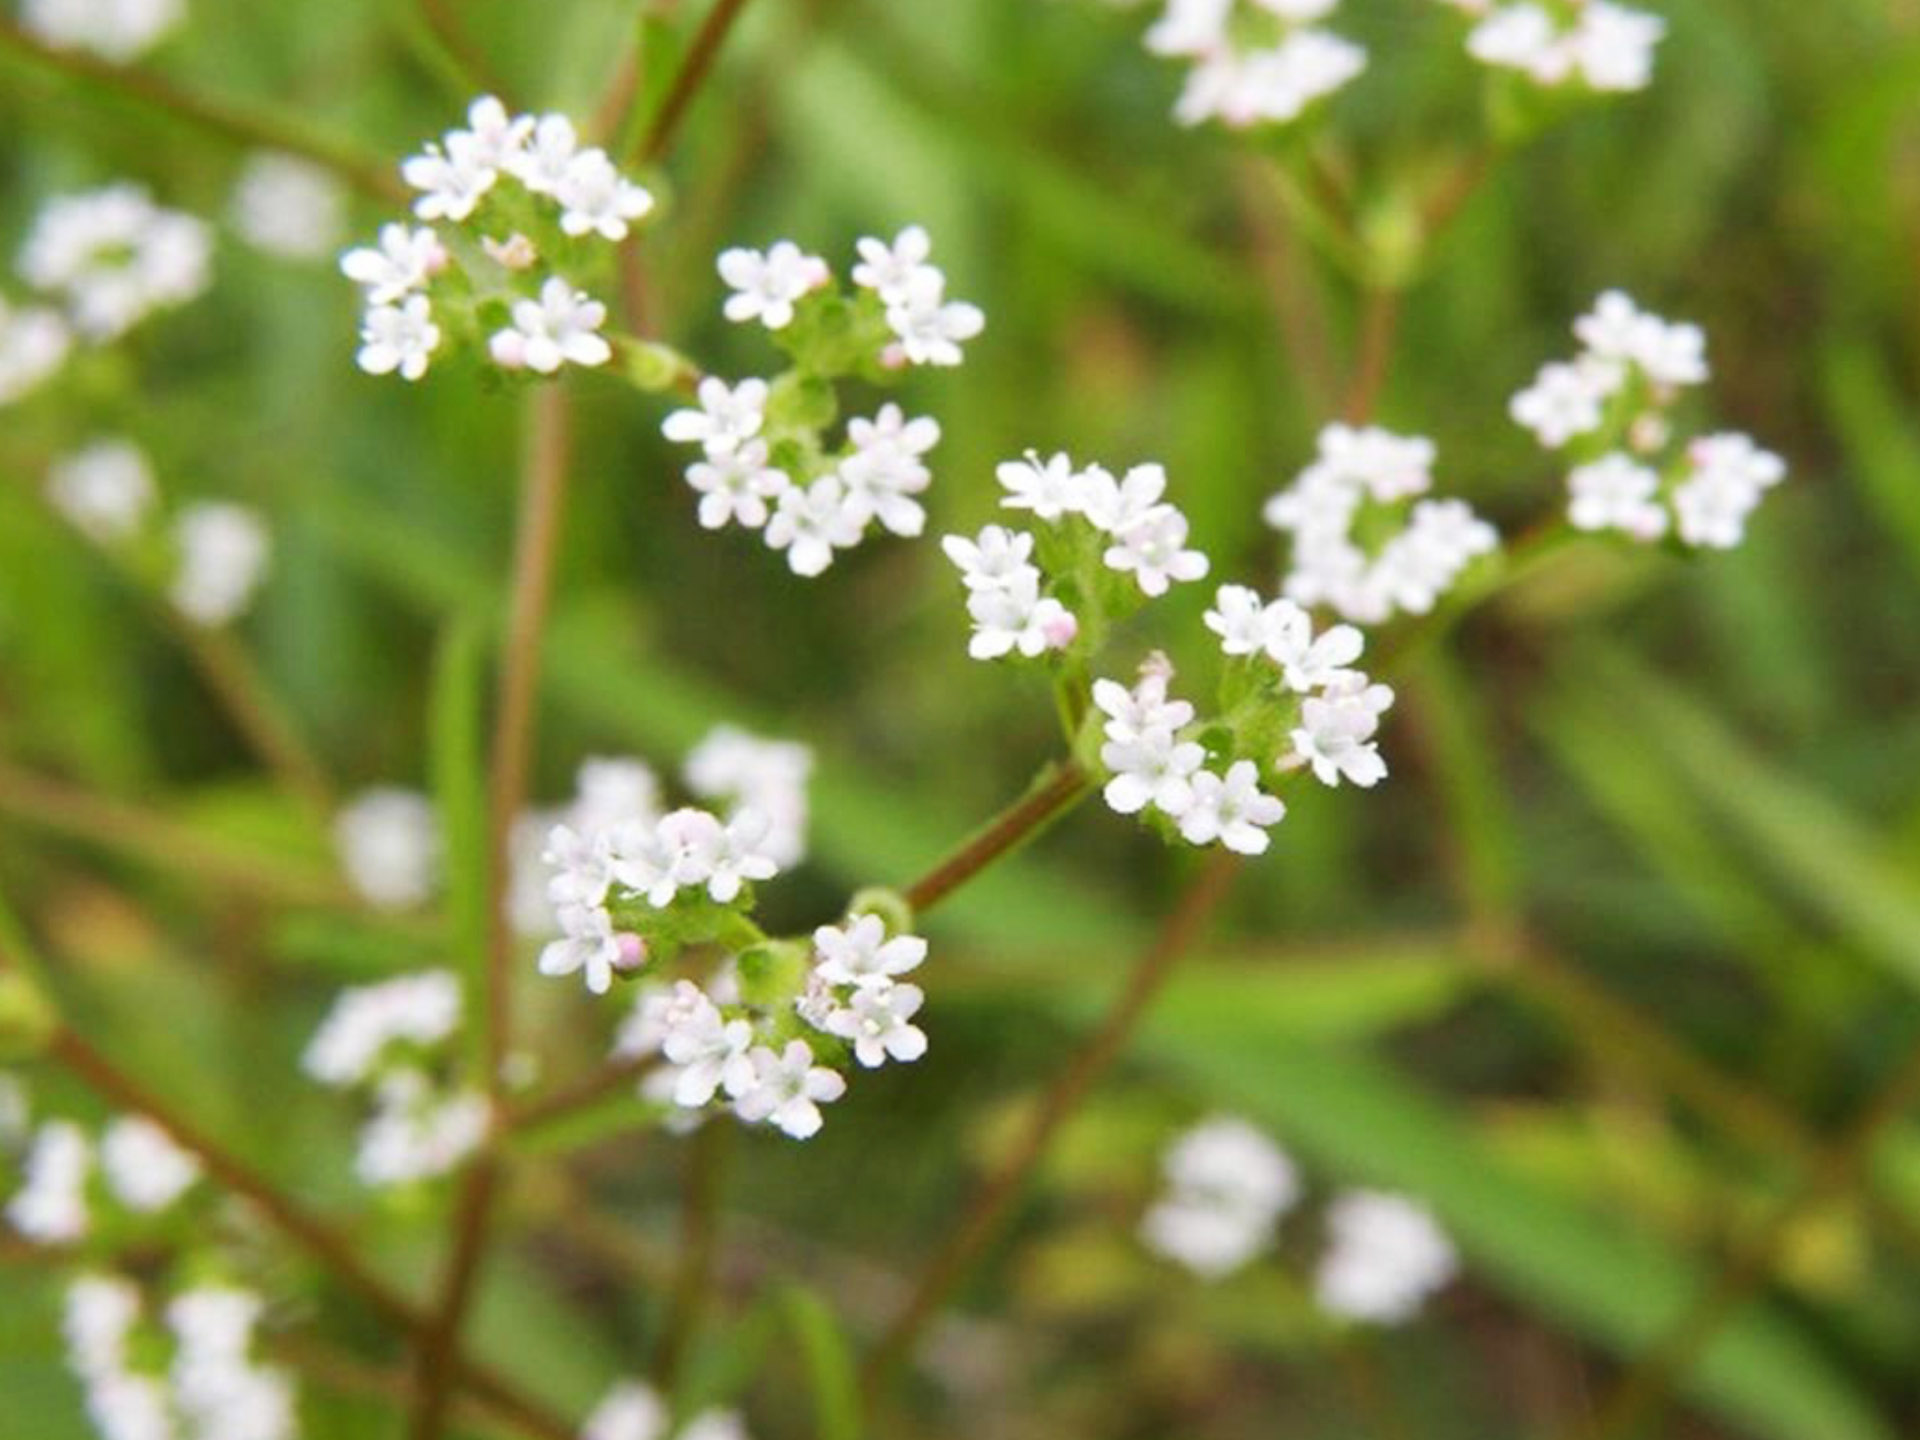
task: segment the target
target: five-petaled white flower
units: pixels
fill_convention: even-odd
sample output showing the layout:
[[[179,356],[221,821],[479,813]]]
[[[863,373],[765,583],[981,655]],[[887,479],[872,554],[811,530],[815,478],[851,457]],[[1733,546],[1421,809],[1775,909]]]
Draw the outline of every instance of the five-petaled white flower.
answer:
[[[764,534],[768,547],[786,551],[789,568],[797,575],[812,577],[823,573],[832,563],[834,550],[851,548],[859,544],[869,515],[864,506],[852,498],[838,475],[828,475],[814,481],[809,487],[791,486],[779,495],[777,508],[767,523]]]
[[[413,293],[397,305],[374,305],[366,311],[362,331],[362,345],[356,358],[360,369],[372,375],[398,374],[407,381],[416,381],[426,373],[432,354],[441,339],[441,330],[433,322],[427,297]]]
[[[867,1068],[879,1067],[888,1059],[904,1062],[916,1061],[925,1054],[929,1044],[924,1031],[909,1022],[924,1004],[924,992],[910,982],[866,987],[856,990],[846,1005],[827,1014],[823,1029],[852,1043],[857,1062]]]
[[[345,277],[366,288],[368,302],[373,305],[389,305],[424,287],[447,264],[448,254],[431,227],[409,228],[401,223],[389,223],[381,227],[376,246],[354,248],[341,257],[340,268]]]
[[[763,252],[743,247],[730,248],[719,255],[716,266],[723,281],[734,290],[722,309],[727,319],[739,323],[759,320],[768,330],[780,330],[793,321],[796,303],[808,293],[830,282],[831,273],[824,259],[804,253],[792,242],[782,239]]]
[[[1103,553],[1106,566],[1120,572],[1132,572],[1142,592],[1153,597],[1164,595],[1174,581],[1193,581],[1204,577],[1209,570],[1208,558],[1200,551],[1185,548],[1188,537],[1188,523],[1184,515],[1168,505],[1154,508],[1113,536],[1116,542]]]
[[[755,1085],[735,1100],[735,1110],[743,1120],[757,1123],[765,1120],[795,1139],[806,1139],[819,1131],[823,1122],[818,1105],[835,1101],[845,1094],[846,1082],[838,1072],[815,1065],[812,1049],[804,1040],[791,1040],[779,1055],[766,1046],[755,1047],[750,1056],[755,1075]]]
[[[883,986],[920,965],[927,956],[927,941],[914,935],[886,936],[885,926],[878,916],[866,914],[855,917],[844,927],[822,926],[814,931],[814,943],[818,957],[817,973],[825,980],[835,985]]]
[[[697,390],[699,409],[684,408],[668,414],[661,429],[666,438],[677,443],[699,443],[711,460],[727,456],[762,430],[769,392],[766,380],[747,378],[730,387],[716,376],[702,379]]]
[[[561,276],[550,276],[544,283],[537,299],[517,299],[511,307],[512,326],[493,334],[489,348],[495,362],[508,369],[526,368],[542,374],[553,374],[565,363],[591,367],[605,364],[612,356],[611,346],[598,332],[608,313],[604,304],[577,290]]]
[[[1203,770],[1192,778],[1190,803],[1179,819],[1180,832],[1191,844],[1204,845],[1217,841],[1231,850],[1244,855],[1264,854],[1270,843],[1266,828],[1278,823],[1285,815],[1285,803],[1259,789],[1257,767],[1249,760],[1234,761],[1224,777]]]
[[[685,473],[688,484],[702,496],[697,510],[699,524],[708,529],[720,529],[732,521],[750,529],[764,526],[769,516],[768,502],[793,487],[786,472],[770,464],[767,442],[754,438],[725,453],[692,464]]]

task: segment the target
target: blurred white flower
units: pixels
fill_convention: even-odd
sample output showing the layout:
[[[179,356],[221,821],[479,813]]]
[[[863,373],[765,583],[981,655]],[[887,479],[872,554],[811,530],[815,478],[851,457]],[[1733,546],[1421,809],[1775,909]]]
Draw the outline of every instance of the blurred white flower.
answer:
[[[160,1127],[143,1116],[122,1116],[109,1125],[100,1141],[100,1163],[109,1187],[117,1199],[136,1212],[151,1213],[165,1210],[192,1186],[201,1174],[200,1162],[180,1146]]]
[[[431,896],[438,879],[441,847],[438,818],[431,800],[419,792],[392,787],[379,787],[356,794],[334,818],[334,843],[350,885],[368,902],[382,909],[408,909],[425,903]]]
[[[420,1048],[434,1048],[453,1034],[461,1018],[462,998],[459,983],[451,971],[431,970],[342,991],[304,1053],[302,1065],[317,1082],[341,1089],[373,1078],[389,1046],[397,1042]]]
[[[157,496],[154,479],[147,457],[136,445],[124,440],[99,440],[56,461],[49,471],[48,496],[55,508],[90,540],[103,545],[125,542],[141,530]]]
[[[253,510],[227,502],[200,502],[183,507],[175,523],[175,539],[180,560],[169,594],[176,607],[192,620],[214,627],[232,621],[245,611],[266,572],[270,556],[270,541],[264,523]]]
[[[1360,1322],[1396,1324],[1410,1320],[1429,1296],[1445,1286],[1458,1271],[1456,1250],[1431,1214],[1405,1196],[1358,1190],[1336,1198],[1327,1215],[1330,1243],[1315,1273],[1315,1291],[1321,1307],[1332,1314]]]
[[[237,183],[231,204],[234,227],[245,240],[265,253],[297,261],[323,258],[337,247],[344,224],[344,195],[338,181],[325,169],[295,156],[269,152],[250,157]]]
[[[24,0],[20,15],[22,27],[55,48],[88,50],[116,63],[127,63],[149,50],[186,17],[185,0]]]
[[[19,273],[35,289],[61,297],[69,305],[75,329],[93,342],[113,339],[156,310],[183,304],[201,294],[210,282],[211,233],[198,218],[157,206],[142,186],[124,183],[48,200],[37,216],[20,254]]]

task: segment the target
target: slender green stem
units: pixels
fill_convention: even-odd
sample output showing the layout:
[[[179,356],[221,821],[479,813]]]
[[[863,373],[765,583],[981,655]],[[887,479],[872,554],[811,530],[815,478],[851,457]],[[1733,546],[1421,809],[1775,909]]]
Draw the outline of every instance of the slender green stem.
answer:
[[[335,806],[333,787],[319,759],[307,743],[290,711],[275,693],[245,648],[228,631],[199,626],[177,616],[176,628],[194,665],[259,759],[276,775],[284,789],[322,823],[331,819]]]
[[[717,1256],[721,1204],[733,1139],[728,1127],[708,1123],[695,1136],[688,1149],[682,1201],[678,1261],[655,1365],[655,1378],[663,1393],[674,1393],[678,1377],[697,1334],[708,1301]]]
[[[1055,762],[1025,794],[927,872],[903,888],[902,895],[916,912],[928,911],[989,866],[1026,843],[1085,797],[1092,787],[1091,777],[1073,760]]]
[[[39,41],[12,18],[0,17],[0,53],[47,72],[63,75],[97,91],[114,95],[173,117],[208,134],[248,148],[274,149],[297,155],[327,169],[363,193],[382,200],[404,200],[407,192],[392,167],[373,161],[348,144],[316,134],[293,119],[194,94],[147,70],[114,64],[84,52],[58,49]]]

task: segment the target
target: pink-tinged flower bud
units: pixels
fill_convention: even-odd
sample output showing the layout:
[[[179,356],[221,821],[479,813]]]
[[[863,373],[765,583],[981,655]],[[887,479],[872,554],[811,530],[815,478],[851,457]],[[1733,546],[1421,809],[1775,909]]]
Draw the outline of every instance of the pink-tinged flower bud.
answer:
[[[879,358],[882,368],[891,371],[898,371],[907,368],[909,361],[905,348],[899,342],[890,343],[882,350]]]
[[[617,953],[613,967],[617,974],[632,975],[644,967],[648,957],[646,944],[642,937],[631,932],[623,932],[613,937]]]
[[[1640,454],[1652,454],[1663,448],[1670,437],[1670,428],[1663,416],[1653,412],[1649,412],[1636,417],[1629,430],[1629,443]]]
[[[1077,619],[1072,612],[1062,609],[1042,623],[1041,630],[1049,649],[1064,650],[1070,646],[1078,636],[1079,626]]]
[[[504,241],[483,237],[481,246],[488,256],[508,270],[521,271],[531,268],[538,260],[538,253],[532,241],[522,233],[517,232]]]

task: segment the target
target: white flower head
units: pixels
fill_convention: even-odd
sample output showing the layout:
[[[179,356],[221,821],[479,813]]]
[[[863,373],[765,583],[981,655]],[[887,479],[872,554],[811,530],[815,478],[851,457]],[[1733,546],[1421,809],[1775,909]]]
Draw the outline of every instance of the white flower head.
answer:
[[[55,508],[93,542],[113,545],[131,539],[143,526],[156,498],[154,479],[147,457],[138,447],[124,440],[99,440],[55,462],[49,473],[48,495]]]
[[[124,183],[49,200],[35,220],[19,258],[20,276],[37,289],[63,297],[70,307],[74,326],[84,337],[97,342],[116,338],[154,311],[187,303],[209,286],[212,233],[198,218],[157,206],[143,187]]]
[[[1205,577],[1210,565],[1205,553],[1187,548],[1188,524],[1185,516],[1171,506],[1158,506],[1114,534],[1115,543],[1104,552],[1104,562],[1109,568],[1133,575],[1142,592],[1151,597],[1163,596],[1174,582],[1191,582]]]
[[[1322,1308],[1337,1316],[1363,1322],[1394,1324],[1408,1321],[1431,1294],[1447,1285],[1459,1268],[1455,1249],[1430,1213],[1404,1196],[1358,1190],[1337,1198],[1326,1217],[1331,1242],[1315,1273],[1315,1291]]]
[[[90,51],[115,64],[126,64],[151,49],[182,21],[186,12],[184,0],[26,0],[19,13],[23,27],[49,45],[59,49]]]
[[[1003,584],[973,588],[967,596],[967,608],[974,625],[968,654],[976,660],[990,660],[1016,653],[1034,659],[1049,650],[1065,649],[1078,635],[1078,622],[1058,599],[1039,594],[1039,572],[1030,566],[1011,574]]]
[[[828,475],[814,481],[809,487],[792,486],[779,495],[776,509],[764,528],[764,537],[769,548],[785,551],[791,572],[804,577],[816,577],[832,565],[834,550],[852,548],[861,542],[869,516],[865,506],[850,493],[837,475]]]
[[[922,457],[940,440],[939,424],[929,417],[907,418],[899,406],[889,402],[871,419],[855,417],[847,425],[851,451],[835,471],[855,503],[867,509],[891,533],[905,537],[917,536],[925,526],[925,510],[912,497],[926,490],[932,476]]]
[[[969,590],[992,589],[1008,584],[1017,576],[1034,569],[1030,562],[1034,541],[1030,534],[990,525],[983,528],[973,541],[958,535],[948,535],[941,540],[942,550],[960,570],[963,583]]]
[[[662,1053],[677,1069],[672,1097],[675,1104],[691,1109],[706,1105],[723,1089],[728,1096],[736,1099],[756,1086],[759,1080],[749,1055],[754,1039],[753,1025],[743,1019],[727,1019],[709,997],[687,980],[678,982],[664,1017],[666,1032],[661,1042]]]
[[[458,981],[450,971],[431,970],[342,991],[303,1055],[302,1066],[319,1083],[340,1089],[357,1085],[376,1073],[391,1046],[397,1043],[424,1049],[436,1047],[452,1035],[460,1020],[462,999]]]
[[[26,396],[54,374],[66,360],[74,339],[66,323],[54,310],[45,307],[13,308],[0,296],[0,407]]]
[[[419,792],[391,787],[378,787],[357,794],[334,818],[334,842],[351,886],[372,905],[385,909],[408,909],[425,903],[431,896],[438,877],[441,850],[437,814],[431,801]]]
[[[883,921],[877,915],[865,914],[853,918],[844,926],[821,926],[813,932],[818,974],[831,984],[882,989],[919,966],[927,956],[927,941],[914,935],[899,935],[888,939]]]
[[[679,409],[668,416],[661,429],[666,438],[677,443],[696,443],[702,445],[710,459],[718,460],[730,454],[761,432],[770,389],[763,379],[745,379],[730,387],[715,376],[701,380],[697,393],[700,409]]]
[[[1373,740],[1381,717],[1393,702],[1393,691],[1387,685],[1375,684],[1359,672],[1348,672],[1327,686],[1321,695],[1303,700],[1301,724],[1290,736],[1296,755],[1310,764],[1319,782],[1336,788],[1343,779],[1363,788],[1370,788],[1386,776],[1387,768]]]
[[[909,280],[899,297],[887,305],[886,322],[897,338],[899,354],[911,365],[957,366],[963,361],[962,345],[982,333],[986,322],[983,310],[973,304],[945,299],[944,278],[936,268],[924,267]]]
[[[366,310],[361,334],[362,344],[355,360],[362,370],[373,375],[399,374],[406,381],[416,381],[426,373],[432,354],[442,338],[440,329],[432,320],[430,303],[425,295],[411,294],[397,304],[374,304]]]
[[[759,320],[769,330],[780,330],[792,322],[796,303],[807,294],[830,283],[832,273],[823,258],[804,253],[792,242],[782,239],[763,252],[739,246],[722,252],[716,263],[721,278],[734,292],[722,307],[726,318],[739,324]]]
[[[231,203],[233,222],[241,236],[264,253],[294,260],[314,260],[326,256],[338,243],[344,219],[344,196],[340,183],[324,168],[295,156],[268,152],[250,157],[236,186]]]
[[[169,593],[176,608],[201,625],[216,626],[232,621],[245,611],[268,568],[272,546],[265,524],[253,510],[227,502],[199,502],[181,509],[174,530],[180,563]]]
[[[831,1010],[821,1028],[852,1043],[857,1063],[871,1069],[888,1061],[911,1062],[923,1057],[929,1045],[923,1030],[910,1022],[924,1004],[924,994],[918,986],[908,983],[892,983],[857,988],[844,1006]]]
[[[93,1146],[79,1126],[67,1121],[55,1120],[40,1126],[24,1162],[24,1182],[6,1207],[6,1218],[22,1236],[44,1245],[69,1244],[86,1236],[92,1222],[85,1188],[93,1163]]]
[[[106,1128],[100,1146],[101,1167],[110,1189],[118,1200],[136,1212],[155,1213],[167,1209],[194,1184],[202,1172],[199,1160],[178,1145],[164,1129],[142,1116],[121,1116]]]
[[[500,173],[487,144],[471,132],[452,131],[445,138],[445,144],[428,144],[421,153],[402,162],[401,175],[410,187],[422,193],[413,206],[417,218],[429,221],[440,219],[456,222],[467,220],[498,179]]]
[[[374,1112],[360,1134],[354,1169],[360,1182],[372,1188],[418,1183],[453,1171],[484,1142],[491,1123],[491,1111],[485,1096],[472,1091],[445,1092],[420,1071],[404,1067],[384,1074],[376,1087]]]
[[[595,148],[576,153],[569,162],[555,192],[562,206],[561,227],[566,234],[576,236],[595,234],[606,240],[619,241],[628,235],[631,222],[644,218],[654,208],[654,199],[647,190],[623,177],[603,150]]]
[[[812,1049],[804,1040],[791,1040],[779,1054],[761,1045],[749,1054],[754,1070],[754,1085],[735,1099],[736,1114],[750,1123],[768,1122],[794,1139],[808,1139],[823,1126],[819,1105],[836,1101],[844,1095],[847,1083],[838,1072],[815,1064]]]
[[[1251,761],[1241,760],[1230,765],[1224,777],[1203,770],[1192,777],[1190,803],[1181,814],[1179,823],[1182,836],[1196,846],[1218,842],[1228,849],[1247,856],[1265,853],[1271,841],[1266,831],[1285,817],[1285,803],[1259,789],[1257,768]]]
[[[1070,457],[1063,453],[1057,453],[1043,461],[1036,452],[1029,451],[1023,459],[1000,463],[995,474],[1006,493],[1001,503],[1007,508],[1030,510],[1037,520],[1056,521],[1069,513],[1079,513],[1084,499],[1084,489]]]
[[[375,306],[396,304],[409,294],[425,289],[433,277],[444,269],[449,260],[445,247],[431,227],[410,228],[397,222],[381,226],[375,246],[350,249],[340,260],[340,270],[349,279],[366,288],[368,304]]]
[[[551,375],[568,363],[589,367],[604,365],[612,356],[611,346],[599,332],[607,317],[606,305],[577,290],[560,276],[550,276],[543,284],[537,299],[518,299],[511,307],[512,326],[493,334],[488,346],[493,360],[506,369],[530,369],[541,374]]]
[[[883,302],[889,305],[904,302],[918,285],[927,284],[919,277],[930,272],[938,278],[940,272],[928,263],[931,247],[929,236],[923,227],[914,224],[902,230],[891,244],[869,236],[857,240],[857,249],[861,258],[851,272],[856,285],[875,291]]]
[[[666,1404],[652,1388],[640,1380],[621,1380],[611,1388],[589,1417],[582,1429],[580,1440],[668,1440],[671,1416]]]
[[[1660,478],[1655,472],[1621,453],[1614,452],[1574,469],[1567,478],[1570,493],[1569,520],[1575,528],[1587,531],[1617,529],[1643,542],[1659,539],[1669,528],[1668,512],[1659,502]]]
[[[732,522],[753,530],[766,525],[770,512],[768,503],[795,487],[785,471],[770,464],[767,442],[757,437],[731,449],[728,453],[692,463],[685,472],[688,485],[701,496],[697,512],[699,524],[706,529],[720,529]]]

